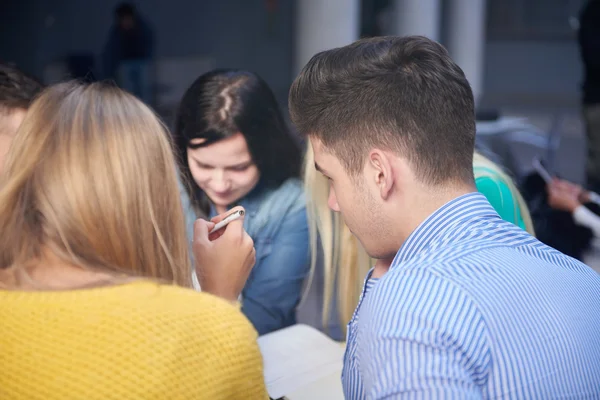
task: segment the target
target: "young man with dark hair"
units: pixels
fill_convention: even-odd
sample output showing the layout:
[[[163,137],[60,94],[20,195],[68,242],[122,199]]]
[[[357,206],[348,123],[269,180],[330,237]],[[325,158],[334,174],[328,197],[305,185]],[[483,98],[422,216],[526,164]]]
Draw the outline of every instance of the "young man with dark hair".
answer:
[[[466,78],[441,45],[423,37],[384,37],[361,40],[345,47],[322,52],[313,57],[292,85],[289,99],[292,121],[308,136],[314,151],[316,168],[331,180],[329,206],[342,214],[345,222],[371,256],[379,260],[369,275],[356,311],[349,325],[343,382],[347,399],[432,398],[517,398],[592,397],[600,391],[600,276],[590,268],[546,246],[516,226],[502,220],[483,196],[475,191],[472,162],[475,132],[473,95]]]
[[[1,172],[5,156],[9,148],[13,138],[24,117],[27,110],[37,94],[43,89],[43,85],[38,81],[12,66],[8,64],[0,63],[0,172]]]

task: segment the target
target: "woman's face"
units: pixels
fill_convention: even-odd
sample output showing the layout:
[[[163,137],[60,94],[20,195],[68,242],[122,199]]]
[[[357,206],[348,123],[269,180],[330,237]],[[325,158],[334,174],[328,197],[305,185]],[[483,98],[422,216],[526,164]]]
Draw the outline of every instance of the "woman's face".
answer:
[[[188,164],[195,183],[204,191],[219,212],[223,212],[228,206],[233,204],[250,192],[259,181],[260,173],[252,159],[244,136],[240,133],[219,141],[207,146],[194,149],[188,147],[187,152]],[[203,139],[192,140],[192,144],[201,144]]]

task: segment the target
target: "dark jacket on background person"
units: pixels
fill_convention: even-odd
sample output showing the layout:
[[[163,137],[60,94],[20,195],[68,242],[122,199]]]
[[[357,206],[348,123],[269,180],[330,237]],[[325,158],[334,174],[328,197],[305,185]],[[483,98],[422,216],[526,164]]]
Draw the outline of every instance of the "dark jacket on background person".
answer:
[[[146,60],[151,60],[154,55],[154,33],[148,24],[138,15],[135,16],[135,27],[128,31],[121,30],[116,22],[111,28],[108,39],[104,48],[103,55],[104,78],[109,79],[115,79],[119,63],[123,61]]]
[[[584,7],[580,15],[578,38],[582,60],[584,65],[583,100],[583,104],[600,104],[600,0],[590,0]]]

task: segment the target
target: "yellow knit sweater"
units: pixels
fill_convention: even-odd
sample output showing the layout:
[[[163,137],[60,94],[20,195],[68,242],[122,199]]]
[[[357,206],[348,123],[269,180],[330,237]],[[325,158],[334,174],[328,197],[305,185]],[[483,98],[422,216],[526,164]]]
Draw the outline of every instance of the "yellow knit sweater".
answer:
[[[158,399],[266,399],[261,356],[256,341],[256,333],[252,326],[234,306],[216,297],[172,286],[140,281],[119,286],[63,291],[0,291],[0,399],[52,400],[57,399],[115,400]]]

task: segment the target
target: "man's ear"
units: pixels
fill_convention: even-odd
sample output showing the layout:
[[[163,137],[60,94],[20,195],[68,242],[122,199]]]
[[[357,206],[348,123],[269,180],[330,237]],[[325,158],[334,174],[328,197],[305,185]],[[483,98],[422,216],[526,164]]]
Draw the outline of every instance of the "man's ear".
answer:
[[[373,149],[369,154],[368,165],[369,163],[373,181],[378,188],[382,199],[387,200],[394,189],[395,181],[395,173],[392,161],[388,153],[379,149]]]

